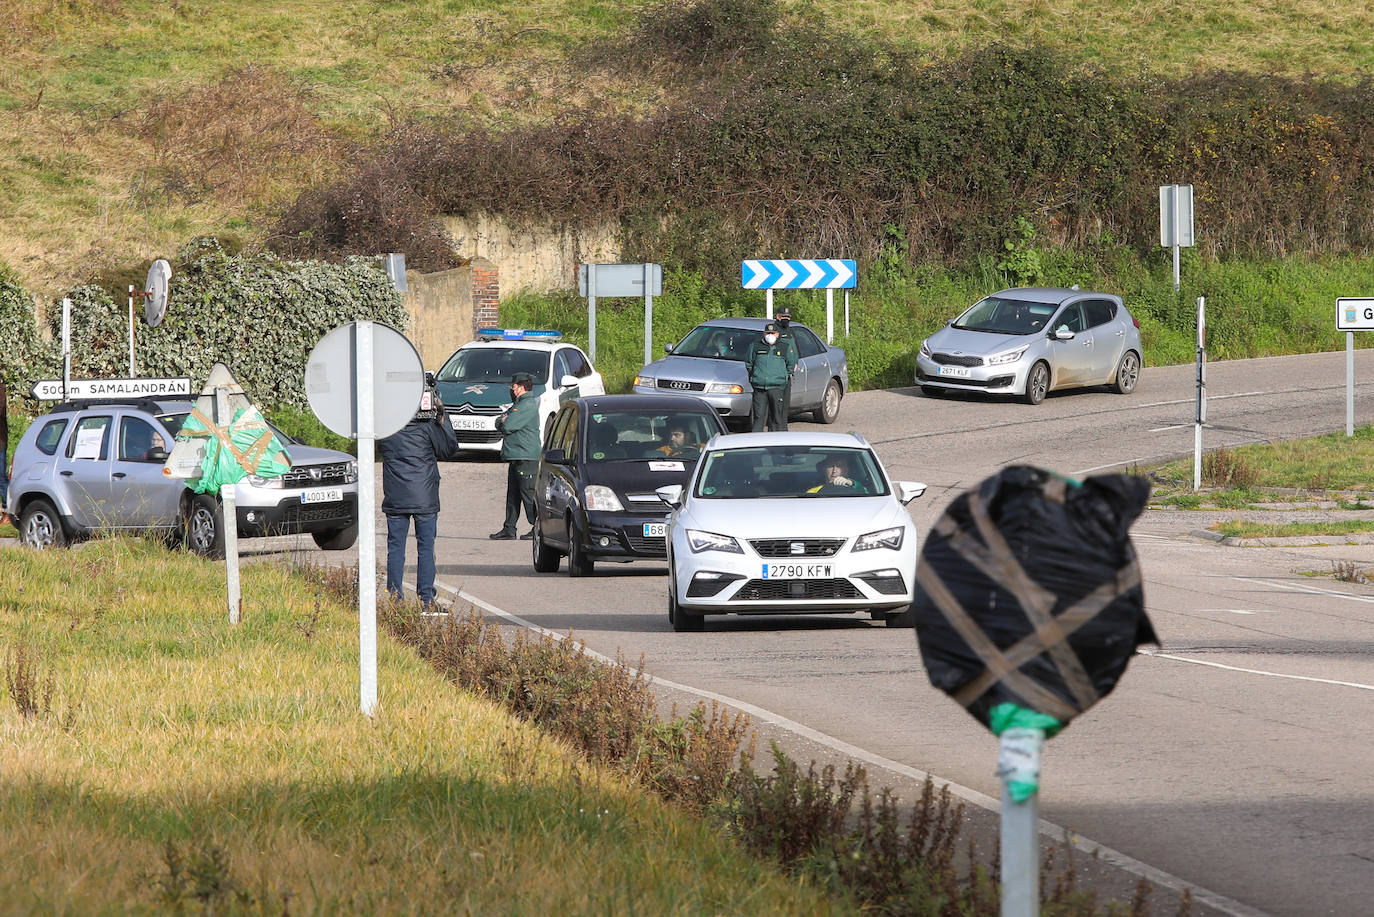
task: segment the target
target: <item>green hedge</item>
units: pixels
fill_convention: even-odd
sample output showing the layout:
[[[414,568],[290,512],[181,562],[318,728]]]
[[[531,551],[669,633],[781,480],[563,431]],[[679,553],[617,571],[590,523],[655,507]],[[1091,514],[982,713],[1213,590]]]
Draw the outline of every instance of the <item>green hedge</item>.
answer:
[[[165,318],[157,328],[149,328],[142,320],[142,304],[135,302],[135,371],[139,377],[190,377],[197,388],[217,361],[226,363],[254,402],[264,406],[305,406],[304,369],[310,350],[328,330],[351,321],[371,318],[405,331],[409,318],[398,293],[375,261],[352,258],[340,264],[282,261],[270,255],[227,255],[213,239],[196,239],[184,246],[174,263]],[[127,377],[129,368],[127,300],[116,302],[105,287],[86,285],[71,290],[72,378]],[[47,307],[47,340],[35,328],[31,298],[8,271],[0,274],[0,334],[15,344],[13,361],[7,351],[3,373],[15,395],[26,395],[38,378],[60,378],[61,300]]]

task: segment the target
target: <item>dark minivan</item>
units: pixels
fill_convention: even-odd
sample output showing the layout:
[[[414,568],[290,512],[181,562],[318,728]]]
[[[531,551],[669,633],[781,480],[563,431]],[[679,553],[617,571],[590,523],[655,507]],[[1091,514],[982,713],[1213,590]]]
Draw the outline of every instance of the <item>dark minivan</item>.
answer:
[[[713,407],[695,396],[626,394],[582,397],[566,402],[555,417],[540,460],[535,489],[536,514],[532,544],[533,566],[537,572],[555,572],[566,554],[570,576],[591,575],[596,561],[622,562],[666,557],[665,522],[670,509],[655,492],[661,486],[686,483],[706,442],[726,429]]]

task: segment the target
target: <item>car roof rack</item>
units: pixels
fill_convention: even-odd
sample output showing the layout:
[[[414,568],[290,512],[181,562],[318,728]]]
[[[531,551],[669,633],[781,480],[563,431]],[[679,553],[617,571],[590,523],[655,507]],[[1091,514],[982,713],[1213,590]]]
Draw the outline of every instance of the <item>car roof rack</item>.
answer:
[[[161,400],[144,398],[132,398],[125,396],[116,396],[107,398],[83,398],[59,403],[50,409],[48,413],[59,413],[72,412],[104,407],[133,407],[153,413],[163,413],[162,403],[182,400],[190,402],[195,400],[188,396]]]

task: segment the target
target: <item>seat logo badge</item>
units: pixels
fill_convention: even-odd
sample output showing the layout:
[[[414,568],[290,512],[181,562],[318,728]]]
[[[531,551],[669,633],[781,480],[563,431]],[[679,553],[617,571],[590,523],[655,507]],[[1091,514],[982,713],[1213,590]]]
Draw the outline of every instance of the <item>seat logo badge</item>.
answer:
[[[790,545],[790,553],[794,555],[803,555],[805,552],[805,545],[801,542],[792,542]]]

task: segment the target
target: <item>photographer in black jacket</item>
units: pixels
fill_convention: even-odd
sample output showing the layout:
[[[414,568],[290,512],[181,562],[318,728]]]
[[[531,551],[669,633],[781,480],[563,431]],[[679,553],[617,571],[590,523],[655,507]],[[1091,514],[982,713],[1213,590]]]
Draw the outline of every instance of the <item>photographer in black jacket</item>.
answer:
[[[387,519],[387,565],[386,590],[395,598],[401,598],[406,541],[413,518],[417,556],[417,595],[423,604],[432,604],[436,596],[434,547],[440,503],[439,492],[440,476],[438,461],[453,459],[458,451],[458,442],[445,414],[431,375],[426,373],[427,386],[422,396],[420,409],[412,420],[399,431],[377,441],[378,454],[383,463],[382,510]]]

